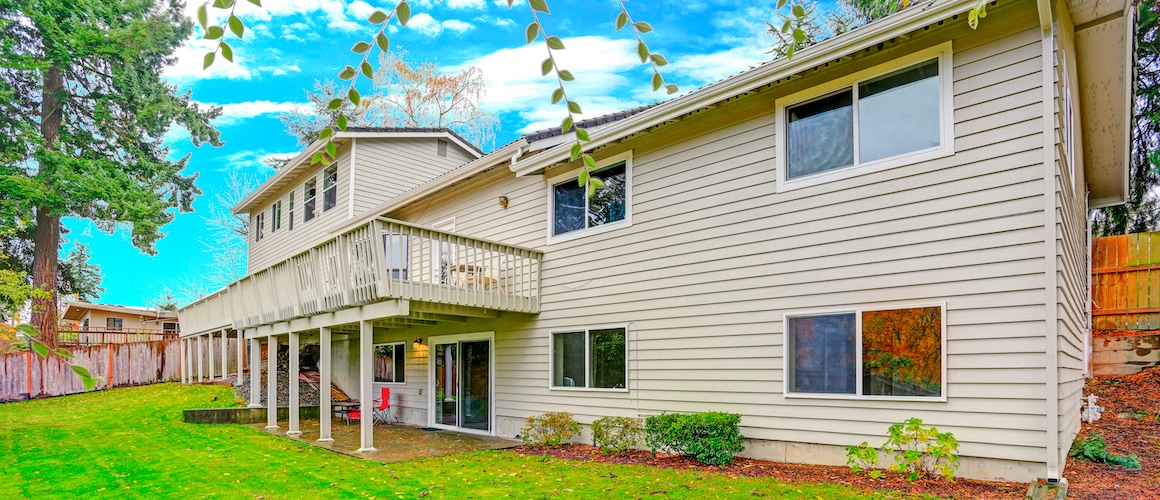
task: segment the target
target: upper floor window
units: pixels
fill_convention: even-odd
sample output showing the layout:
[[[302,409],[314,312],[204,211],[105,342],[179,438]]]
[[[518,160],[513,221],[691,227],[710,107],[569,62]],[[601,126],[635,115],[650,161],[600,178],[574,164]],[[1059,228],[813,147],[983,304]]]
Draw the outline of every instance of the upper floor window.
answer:
[[[325,169],[324,176],[323,211],[329,210],[335,206],[337,201],[337,191],[338,177],[337,166],[332,166]]]
[[[294,226],[294,220],[295,198],[295,191],[291,190],[289,194],[288,211],[288,230],[292,230]]]
[[[106,317],[106,328],[110,330],[117,331],[121,330],[123,327],[123,318]]]
[[[579,182],[579,172],[574,172],[550,179],[549,243],[567,240],[575,237],[631,224],[631,152],[600,161],[590,174],[592,178],[599,179],[603,186],[592,190]]]
[[[783,125],[778,137],[778,189],[783,190],[812,185],[886,168],[923,161],[953,154],[952,123],[951,55],[948,43],[788,96],[779,100],[777,121]]]
[[[316,180],[313,178],[307,180],[304,186],[304,221],[308,221],[314,218],[316,207]]]
[[[254,221],[255,241],[261,241],[264,237],[264,230],[265,212],[259,212],[255,217]]]
[[[275,202],[271,210],[272,214],[272,232],[276,231],[280,229],[282,225],[282,201],[280,200]]]

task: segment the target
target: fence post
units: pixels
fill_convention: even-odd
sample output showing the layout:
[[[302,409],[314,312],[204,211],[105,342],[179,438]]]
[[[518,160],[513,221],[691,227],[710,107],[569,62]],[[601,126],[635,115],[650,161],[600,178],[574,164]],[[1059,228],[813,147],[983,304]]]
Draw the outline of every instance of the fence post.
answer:
[[[25,353],[26,366],[27,382],[27,387],[30,400],[33,399],[32,380],[32,366],[31,368],[32,361],[31,357],[32,353],[30,349],[29,351]]]
[[[106,345],[108,352],[108,358],[109,362],[108,369],[108,379],[107,388],[114,388],[114,366],[114,360],[113,345]]]

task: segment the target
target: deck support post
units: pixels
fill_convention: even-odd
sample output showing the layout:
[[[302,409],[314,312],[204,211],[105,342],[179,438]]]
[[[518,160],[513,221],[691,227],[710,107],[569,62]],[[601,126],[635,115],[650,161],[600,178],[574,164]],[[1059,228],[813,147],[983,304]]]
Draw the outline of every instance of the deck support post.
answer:
[[[215,379],[215,360],[214,335],[212,331],[207,334],[208,354],[207,360],[208,368],[208,381],[211,382]]]
[[[186,379],[185,348],[185,344],[184,340],[179,338],[178,340],[179,348],[179,366],[180,384],[186,384]]]
[[[300,333],[292,331],[288,335],[288,353],[289,367],[288,371],[289,425],[288,435],[296,436],[301,434],[299,418],[299,348]]]
[[[200,335],[196,337],[197,339],[197,347],[196,351],[197,359],[197,382],[200,383],[203,381],[203,337],[204,336]]]
[[[373,324],[363,319],[360,323],[359,352],[359,368],[360,426],[360,448],[355,452],[373,452],[378,450],[373,447],[373,405],[372,401],[373,363]]]
[[[244,369],[244,338],[243,331],[239,330],[236,331],[237,337],[237,354],[236,358],[237,362],[237,369],[236,386],[242,386],[244,383],[243,373]]]
[[[249,379],[250,385],[250,401],[248,407],[255,408],[261,407],[261,394],[260,390],[261,368],[261,342],[259,338],[250,338],[250,375]]]
[[[320,330],[320,357],[319,374],[320,410],[319,414],[320,422],[320,435],[317,441],[324,442],[330,442],[334,441],[332,437],[332,382],[331,378],[332,364],[332,337],[330,328],[323,326]]]
[[[221,332],[222,341],[221,344],[221,379],[223,382],[227,380],[228,368],[228,331],[224,329]]]
[[[278,341],[276,336],[270,335],[268,339],[267,362],[267,424],[265,429],[278,429],[277,420],[277,369]]]

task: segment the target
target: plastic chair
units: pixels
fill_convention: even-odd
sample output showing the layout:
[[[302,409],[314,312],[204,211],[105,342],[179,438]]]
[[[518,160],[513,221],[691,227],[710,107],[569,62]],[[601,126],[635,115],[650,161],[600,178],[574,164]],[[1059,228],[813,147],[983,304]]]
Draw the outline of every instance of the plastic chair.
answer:
[[[390,388],[382,387],[381,398],[373,399],[373,403],[378,405],[372,409],[373,423],[380,423],[390,424],[390,404],[389,400],[390,396]],[[348,413],[349,418],[357,420],[361,419],[361,411],[357,410],[353,410]]]

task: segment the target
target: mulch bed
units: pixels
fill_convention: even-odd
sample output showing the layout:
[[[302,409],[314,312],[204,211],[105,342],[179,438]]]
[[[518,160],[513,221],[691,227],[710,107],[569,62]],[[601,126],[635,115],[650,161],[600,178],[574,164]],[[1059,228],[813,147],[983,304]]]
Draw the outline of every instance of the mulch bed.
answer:
[[[1079,438],[1095,433],[1103,437],[1107,444],[1107,452],[1119,455],[1135,453],[1143,468],[1137,470],[1099,463],[1069,459],[1064,473],[1069,481],[1069,497],[1099,499],[1160,499],[1160,394],[1160,366],[1133,375],[1091,379],[1085,388],[1084,394],[1094,394],[1099,397],[1097,404],[1105,408],[1100,420],[1091,424],[1084,424]]]
[[[847,467],[806,465],[775,462],[737,457],[732,464],[722,467],[704,465],[689,457],[661,454],[654,456],[650,452],[638,451],[620,454],[606,454],[589,445],[574,444],[558,447],[521,446],[511,450],[518,453],[602,463],[644,465],[673,469],[717,472],[738,476],[775,478],[791,482],[802,482],[843,484],[868,490],[888,490],[950,498],[1007,499],[1021,499],[1027,490],[1027,484],[990,482],[961,479],[949,482],[939,479],[921,479],[912,483],[907,481],[899,474],[889,473],[877,480],[854,473]]]

